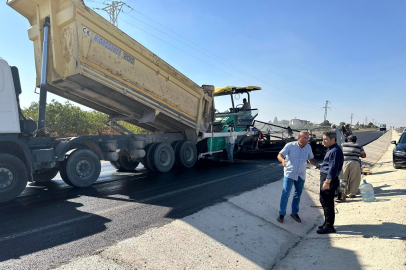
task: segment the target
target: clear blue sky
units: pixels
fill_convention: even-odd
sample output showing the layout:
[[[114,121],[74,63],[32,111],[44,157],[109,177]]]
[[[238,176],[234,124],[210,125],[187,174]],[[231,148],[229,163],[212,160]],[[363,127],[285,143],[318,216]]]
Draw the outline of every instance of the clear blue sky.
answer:
[[[323,121],[324,112],[321,108],[327,100],[331,101],[328,120],[335,123],[349,122],[351,113],[355,114],[353,123],[373,120],[395,126],[406,126],[406,15],[406,0],[380,1],[365,0],[351,1],[285,1],[195,0],[191,1],[171,0],[125,0],[137,11],[120,15],[119,27],[135,39],[165,60],[198,84],[211,84],[216,86],[237,85],[260,85],[264,90],[252,94],[252,106],[260,110],[259,120],[268,121],[277,116],[279,120],[297,118],[309,120],[318,123]],[[0,56],[19,68],[23,87],[22,104],[24,108],[39,98],[34,94],[35,78],[33,47],[27,36],[28,21],[9,7],[3,2],[0,7]],[[136,12],[140,12],[207,50],[203,54],[191,48],[196,46]],[[229,107],[229,99],[220,99],[215,106],[223,110]],[[175,40],[143,23],[147,23],[176,38]],[[85,0],[89,7],[103,7],[103,5]],[[219,62],[207,56],[220,57]],[[106,16],[103,11],[99,11],[100,15]],[[50,94],[49,100],[56,97]],[[104,0],[93,0],[100,3]],[[177,40],[185,42],[189,47]]]

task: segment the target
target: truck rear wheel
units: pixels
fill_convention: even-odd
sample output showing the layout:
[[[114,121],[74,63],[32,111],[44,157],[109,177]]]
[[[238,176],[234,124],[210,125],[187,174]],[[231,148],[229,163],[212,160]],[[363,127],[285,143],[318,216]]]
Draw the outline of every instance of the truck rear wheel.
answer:
[[[133,162],[128,160],[127,156],[123,155],[119,157],[120,158],[116,161],[112,161],[110,162],[113,166],[115,168],[120,172],[132,172],[136,169],[139,164],[139,162]]]
[[[50,181],[58,174],[59,170],[57,167],[53,167],[55,168],[47,169],[42,169],[38,171],[36,171],[33,175],[33,179],[35,182],[39,182],[41,183]]]
[[[26,165],[18,158],[12,155],[6,154],[0,154],[0,202],[4,202],[9,201],[18,197],[22,193],[26,186],[28,181],[28,171]]]
[[[175,160],[175,155],[173,149],[169,144],[163,143],[156,143],[158,144],[152,146],[148,160],[149,165],[152,165],[155,170],[162,173],[167,172],[171,170],[174,164]]]
[[[60,165],[60,170],[63,181],[69,185],[77,187],[87,187],[91,185],[96,182],[100,174],[101,170],[101,166],[100,161],[98,157],[95,153],[90,150],[86,149],[79,149],[70,154]]]
[[[196,145],[189,141],[182,141],[176,145],[175,152],[175,162],[177,166],[181,167],[190,168],[194,166],[197,160],[197,150]]]
[[[151,152],[154,145],[155,146],[160,143],[150,143],[152,144],[148,144],[144,149],[145,153],[145,155],[143,159],[143,164],[146,169],[152,172],[157,172],[157,171],[152,165],[149,161],[149,157],[151,156]]]

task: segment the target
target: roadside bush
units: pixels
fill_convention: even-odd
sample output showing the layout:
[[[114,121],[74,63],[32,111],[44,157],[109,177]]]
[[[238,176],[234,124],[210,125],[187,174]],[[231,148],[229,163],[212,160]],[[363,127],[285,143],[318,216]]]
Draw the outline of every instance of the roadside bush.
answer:
[[[71,136],[98,135],[109,134],[118,134],[117,132],[112,130],[105,125],[108,119],[108,115],[95,111],[87,111],[83,110],[79,107],[74,105],[68,101],[63,104],[53,99],[47,106],[46,117],[46,126],[51,134],[51,136],[60,136],[58,137]],[[38,110],[39,106],[38,102],[33,102],[29,107],[22,110],[23,113],[26,118],[31,118],[36,121],[38,120]],[[129,123],[121,121],[118,123],[134,133],[148,133],[147,131]]]

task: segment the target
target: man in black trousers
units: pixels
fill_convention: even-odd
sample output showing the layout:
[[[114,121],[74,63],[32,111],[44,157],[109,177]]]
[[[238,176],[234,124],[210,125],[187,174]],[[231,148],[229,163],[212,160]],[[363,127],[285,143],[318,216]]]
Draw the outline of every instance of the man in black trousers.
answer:
[[[324,211],[325,221],[323,225],[318,227],[319,229],[316,233],[321,234],[335,233],[336,231],[334,227],[335,216],[334,197],[335,192],[339,185],[339,176],[343,166],[343,152],[340,146],[337,145],[336,140],[336,132],[334,130],[330,131],[324,132],[323,137],[323,142],[324,146],[328,148],[322,164],[320,170],[320,201],[322,205]]]

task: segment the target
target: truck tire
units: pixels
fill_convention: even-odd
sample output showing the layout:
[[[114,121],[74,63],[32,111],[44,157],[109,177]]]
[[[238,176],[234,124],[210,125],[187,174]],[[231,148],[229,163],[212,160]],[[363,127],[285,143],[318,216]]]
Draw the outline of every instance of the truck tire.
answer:
[[[64,160],[65,161],[60,162],[59,167],[59,169],[60,175],[63,181],[67,184],[71,186],[74,186],[70,181],[66,173],[66,163],[69,156],[66,156]]]
[[[33,175],[33,180],[36,182],[42,183],[44,182],[48,182],[55,178],[56,174],[57,175],[59,171],[60,170],[56,167],[49,169],[42,169],[38,171],[36,171]]]
[[[148,144],[144,149],[146,154],[145,155],[143,159],[143,164],[146,169],[152,172],[157,172],[157,171],[151,164],[149,160],[150,159],[152,147],[160,143],[150,143],[152,144]]]
[[[119,170],[119,164],[118,166],[117,161],[110,161],[110,164],[117,170]]]
[[[28,171],[26,165],[18,158],[12,155],[6,154],[0,154],[0,202],[4,202],[12,200],[19,196],[25,188],[27,184],[29,176],[28,175]]]
[[[194,166],[197,161],[197,150],[196,145],[189,141],[184,140],[186,141],[182,141],[176,145],[175,152],[175,162],[177,166],[186,168],[190,168]]]
[[[163,143],[159,143],[151,147],[151,153],[149,159],[149,164],[153,166],[156,171],[162,173],[167,172],[171,170],[174,164],[175,160],[175,155],[173,149],[169,144]]]
[[[176,149],[177,145],[183,141],[184,140],[180,140],[176,141],[172,142],[172,143],[171,145],[174,151],[175,155],[175,160],[174,167],[179,167],[179,166],[176,161]]]
[[[135,170],[139,164],[139,162],[132,162],[128,160],[127,156],[123,155],[121,156],[120,156],[118,160],[114,162],[109,162],[120,172],[131,172],[135,171]],[[113,164],[114,163],[114,166]]]
[[[90,150],[86,149],[79,149],[71,153],[61,164],[60,168],[61,176],[65,183],[72,186],[79,187],[86,187],[90,186],[97,181],[101,171],[101,166],[100,161],[98,157],[95,153]]]
[[[171,147],[172,145],[173,150],[176,151],[176,148],[179,143],[184,142],[181,140],[176,141],[172,142]]]

